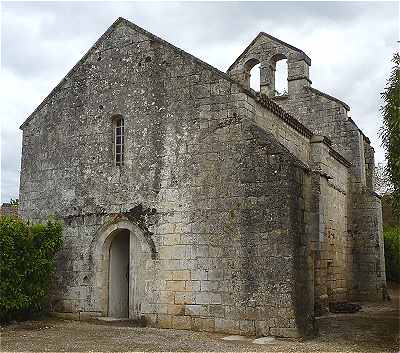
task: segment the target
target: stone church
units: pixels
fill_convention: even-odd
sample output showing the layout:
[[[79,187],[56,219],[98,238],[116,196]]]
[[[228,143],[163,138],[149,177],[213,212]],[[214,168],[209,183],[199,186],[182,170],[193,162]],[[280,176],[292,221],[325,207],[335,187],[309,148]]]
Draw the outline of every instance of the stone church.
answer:
[[[58,257],[58,267],[51,297],[51,310],[80,320],[102,316],[139,319],[149,326],[239,334],[303,337],[314,334],[316,317],[328,312],[330,304],[344,301],[381,299],[386,284],[383,253],[381,203],[373,187],[374,152],[369,140],[350,117],[348,104],[312,87],[309,75],[311,60],[303,51],[262,31],[224,73],[123,18],[118,18],[22,125],[23,135],[20,205],[23,218],[36,222],[54,215],[64,223],[64,246]],[[288,93],[275,95],[275,62],[288,59]],[[258,92],[250,88],[250,70],[260,63],[260,87]]]

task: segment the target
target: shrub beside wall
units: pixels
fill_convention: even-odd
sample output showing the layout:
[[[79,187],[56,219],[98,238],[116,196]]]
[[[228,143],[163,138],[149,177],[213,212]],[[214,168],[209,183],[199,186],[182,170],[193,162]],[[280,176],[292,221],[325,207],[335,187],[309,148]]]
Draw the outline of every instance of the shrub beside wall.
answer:
[[[394,226],[390,227],[384,227],[384,244],[385,258],[386,276],[387,280],[392,281],[400,282],[400,226]]]
[[[31,225],[20,219],[16,218],[5,217],[0,219],[0,320],[5,321],[30,315],[41,311],[46,308],[47,295],[53,273],[55,269],[55,255],[62,245],[62,227],[60,223],[50,220],[45,224],[37,224]]]

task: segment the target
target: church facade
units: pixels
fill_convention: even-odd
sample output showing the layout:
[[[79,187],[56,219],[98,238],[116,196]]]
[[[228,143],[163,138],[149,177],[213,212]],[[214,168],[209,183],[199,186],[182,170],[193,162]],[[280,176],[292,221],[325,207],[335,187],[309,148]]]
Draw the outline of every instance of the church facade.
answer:
[[[224,73],[124,19],[119,17],[22,125],[23,141],[20,193],[20,215],[34,222],[44,221],[52,214],[64,223],[64,246],[58,257],[58,266],[51,297],[51,310],[76,319],[110,316],[144,320],[148,326],[230,333],[298,337],[312,335],[315,330],[315,317],[328,312],[330,303],[354,300],[375,300],[381,298],[386,285],[384,264],[380,199],[374,191],[374,152],[369,140],[348,115],[349,107],[343,102],[312,87],[309,77],[310,58],[302,51],[265,33],[260,33]],[[276,97],[274,78],[276,61],[288,59],[288,93]],[[260,91],[250,89],[250,69],[260,63]]]

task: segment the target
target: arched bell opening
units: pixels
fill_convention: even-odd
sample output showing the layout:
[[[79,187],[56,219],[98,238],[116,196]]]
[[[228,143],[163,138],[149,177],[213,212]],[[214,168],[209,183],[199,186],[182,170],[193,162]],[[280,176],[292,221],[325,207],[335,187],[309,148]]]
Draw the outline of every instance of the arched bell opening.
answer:
[[[275,82],[274,93],[275,96],[284,96],[288,95],[288,67],[287,60],[286,58],[278,60],[275,64],[274,81]]]
[[[244,68],[245,83],[244,84],[246,88],[250,88],[257,92],[261,91],[260,90],[260,72],[261,66],[260,62],[256,59],[252,58],[245,63]]]

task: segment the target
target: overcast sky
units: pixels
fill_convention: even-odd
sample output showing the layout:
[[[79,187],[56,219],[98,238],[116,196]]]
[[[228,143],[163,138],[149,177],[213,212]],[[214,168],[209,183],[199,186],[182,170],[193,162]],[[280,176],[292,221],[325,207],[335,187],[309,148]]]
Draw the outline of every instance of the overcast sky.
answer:
[[[397,2],[342,2],[338,3],[316,2],[256,2],[210,2],[204,3],[182,2],[111,2],[1,2],[1,70],[0,101],[1,133],[1,202],[18,197],[21,144],[22,135],[19,126],[112,23],[119,16],[123,17],[224,71],[260,31],[264,31],[303,50],[312,60],[310,75],[314,87],[335,96],[349,104],[351,108],[350,115],[371,140],[376,152],[377,161],[383,161],[384,155],[378,135],[381,119],[379,111],[380,93],[384,87],[391,68],[391,58],[398,46],[399,28],[399,6]]]

